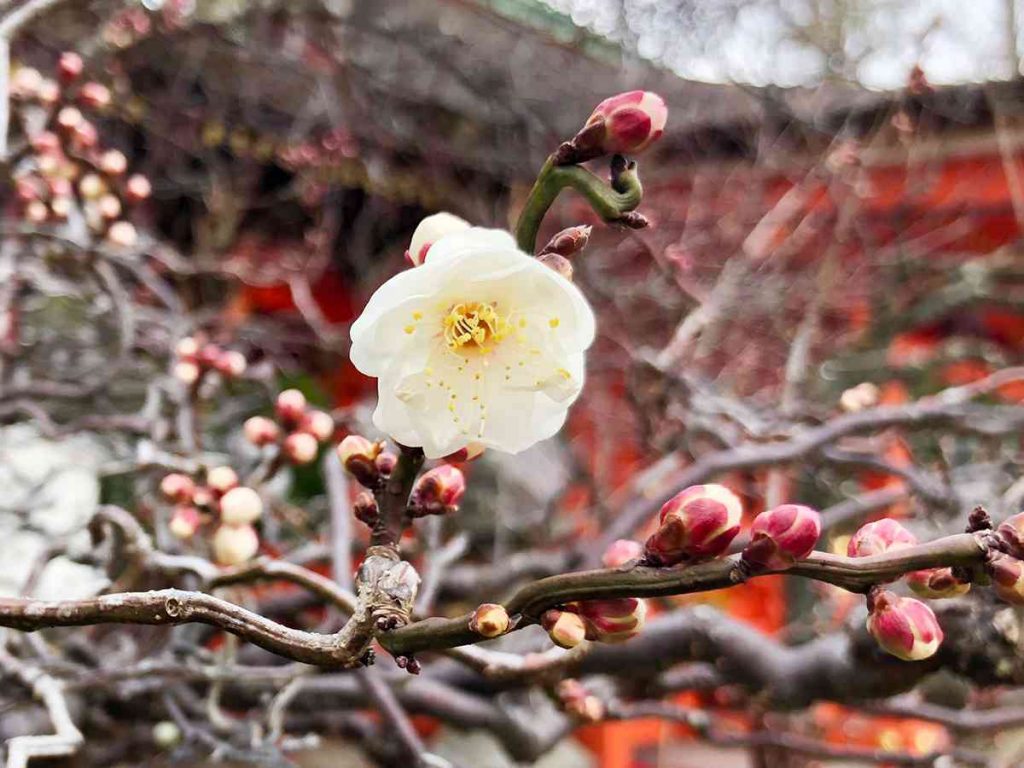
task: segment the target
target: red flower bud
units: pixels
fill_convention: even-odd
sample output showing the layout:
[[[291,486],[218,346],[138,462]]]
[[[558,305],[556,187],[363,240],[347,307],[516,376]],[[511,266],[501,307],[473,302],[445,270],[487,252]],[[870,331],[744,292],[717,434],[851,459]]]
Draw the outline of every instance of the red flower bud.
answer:
[[[303,465],[313,462],[317,455],[319,450],[319,443],[313,435],[303,432],[296,432],[289,435],[285,440],[282,447],[284,454],[292,464]]]
[[[969,582],[963,582],[954,575],[953,569],[948,567],[915,571],[907,574],[906,581],[911,590],[920,597],[931,599],[949,598],[959,596],[968,592],[971,586]]]
[[[374,464],[379,473],[383,476],[389,476],[393,471],[397,463],[397,456],[393,453],[387,451],[383,451],[374,459]]]
[[[280,430],[277,424],[270,419],[262,416],[255,416],[246,420],[243,429],[245,437],[250,443],[261,447],[275,443],[279,438],[280,434]]]
[[[327,413],[317,410],[306,412],[303,417],[298,427],[300,431],[310,434],[319,442],[327,442],[333,436],[335,429],[335,424],[333,418]]]
[[[685,561],[692,562],[714,558],[724,553],[739,531],[742,515],[742,503],[729,489],[717,484],[705,484],[687,488],[668,501],[661,509],[659,529],[645,543],[645,556],[654,565],[669,566]]]
[[[233,526],[225,524],[220,526],[215,533],[212,540],[212,546],[214,558],[219,565],[230,566],[243,564],[254,557],[259,549],[259,538],[254,528],[250,525]]]
[[[456,511],[466,488],[464,475],[457,467],[447,464],[442,464],[423,474],[415,483],[410,498],[410,509],[415,516],[422,516],[434,514],[444,514]]]
[[[605,567],[616,568],[638,559],[643,556],[643,545],[636,541],[624,539],[619,539],[614,542],[607,548],[602,557],[602,562]]]
[[[911,598],[900,597],[889,591],[884,591],[875,597],[874,604],[867,620],[867,627],[882,649],[893,656],[908,661],[922,660],[935,654],[943,640],[943,633],[932,610],[921,601]]]
[[[172,501],[184,504],[191,503],[195,490],[195,482],[188,476],[181,473],[172,473],[163,477],[160,483],[160,491],[167,498]]]
[[[580,160],[591,159],[602,154],[635,154],[644,150],[662,135],[667,119],[667,107],[661,96],[652,92],[639,90],[619,94],[602,101],[595,109],[582,130],[573,141],[582,152]]]
[[[339,458],[344,468],[366,487],[372,487],[379,478],[379,471],[374,461],[382,451],[382,444],[373,442],[362,436],[353,434],[345,437],[337,448]]]
[[[372,527],[377,523],[379,515],[378,504],[371,493],[364,491],[359,493],[353,503],[353,513],[356,518],[368,526]]]
[[[58,62],[58,72],[63,82],[71,82],[80,76],[83,70],[84,64],[81,56],[74,52],[67,51],[62,53]]]
[[[286,423],[291,424],[297,424],[301,419],[305,411],[307,404],[305,396],[298,389],[289,389],[279,393],[275,405],[276,411],[280,419]]]
[[[192,537],[198,529],[201,523],[201,516],[199,510],[192,506],[186,505],[176,506],[168,525],[170,533],[177,538],[182,540],[186,540]]]
[[[636,598],[615,598],[600,600],[584,601],[568,604],[565,608],[583,617],[587,627],[586,639],[609,643],[622,643],[640,633],[646,616],[646,604],[644,600]]]
[[[896,550],[916,545],[917,541],[916,537],[895,520],[888,518],[883,519],[863,525],[851,538],[848,544],[847,554],[851,557],[864,557],[878,555],[890,550]]]
[[[572,648],[578,645],[586,639],[587,630],[584,620],[578,615],[569,611],[549,610],[541,616],[541,623],[555,644],[563,648]]]
[[[472,461],[484,454],[486,448],[483,444],[477,443],[469,443],[467,446],[453,453],[443,457],[444,461],[452,463],[464,463]]]
[[[239,482],[238,476],[234,470],[226,466],[219,466],[208,470],[206,478],[207,485],[214,494],[218,498],[237,486]]]
[[[993,586],[996,595],[1006,602],[1019,605],[1024,604],[1024,562],[1006,554],[996,554],[988,564],[988,570],[992,578]]]
[[[504,607],[500,605],[491,603],[486,603],[479,606],[474,612],[469,623],[470,630],[487,638],[494,638],[506,633],[510,625],[510,619]]]
[[[231,525],[239,525],[252,523],[259,519],[263,512],[263,502],[259,495],[254,489],[246,487],[236,487],[227,491],[220,500],[220,513],[222,522]]]
[[[805,505],[785,504],[759,514],[751,526],[751,541],[743,551],[742,560],[764,570],[785,570],[810,554],[817,542],[821,532],[821,521],[818,512]]]

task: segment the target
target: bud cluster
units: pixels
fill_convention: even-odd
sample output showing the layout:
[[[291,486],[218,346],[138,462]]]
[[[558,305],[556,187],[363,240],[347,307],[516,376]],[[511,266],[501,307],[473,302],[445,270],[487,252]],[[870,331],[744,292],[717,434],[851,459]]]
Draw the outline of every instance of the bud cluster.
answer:
[[[264,416],[253,416],[246,421],[243,427],[244,435],[249,442],[257,447],[278,446],[280,455],[292,465],[304,465],[316,460],[321,445],[328,442],[333,438],[336,428],[333,417],[326,412],[309,407],[304,395],[298,389],[289,389],[280,392],[275,402],[275,420]]]
[[[32,67],[18,67],[10,79],[9,94],[27,137],[29,150],[16,166],[12,174],[16,198],[23,220],[32,225],[61,225],[73,218],[83,220],[91,233],[115,247],[132,248],[137,245],[138,236],[134,226],[123,217],[126,208],[147,199],[152,191],[146,176],[128,174],[128,159],[118,150],[104,147],[100,141],[94,117],[108,110],[112,102],[111,91],[103,84],[83,78],[84,63],[76,53],[66,52],[60,56],[56,79],[48,78]]]
[[[207,375],[215,373],[226,379],[238,378],[244,374],[248,365],[246,358],[240,351],[222,349],[219,345],[207,342],[202,335],[183,337],[175,346],[175,362],[173,370],[175,378],[187,385],[198,387]]]
[[[669,566],[684,562],[692,563],[715,558],[725,553],[733,539],[739,533],[743,511],[741,502],[730,490],[721,485],[705,484],[686,488],[667,502],[660,511],[660,525],[644,545],[645,559],[654,566]]]
[[[163,477],[160,483],[160,493],[175,506],[168,526],[172,534],[182,540],[191,539],[204,524],[217,524],[210,543],[214,558],[221,565],[238,565],[251,559],[259,549],[259,538],[253,525],[263,515],[263,500],[254,489],[240,485],[237,474],[228,466],[218,466],[206,471],[204,481],[199,483],[185,473],[171,473]]]

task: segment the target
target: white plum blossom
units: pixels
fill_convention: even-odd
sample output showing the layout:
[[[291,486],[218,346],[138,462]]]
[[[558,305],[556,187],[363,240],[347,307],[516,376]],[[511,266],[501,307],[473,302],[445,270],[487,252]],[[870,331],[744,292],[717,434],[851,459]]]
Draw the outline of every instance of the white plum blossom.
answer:
[[[584,379],[584,353],[594,339],[595,317],[585,298],[571,282],[518,249],[509,232],[473,227],[444,236],[432,244],[428,260],[391,278],[376,291],[352,327],[351,361],[361,372],[378,378],[378,404],[373,418],[376,427],[402,445],[422,448],[428,458],[441,458],[474,444],[515,454],[556,433],[565,421],[567,410],[580,393]]]

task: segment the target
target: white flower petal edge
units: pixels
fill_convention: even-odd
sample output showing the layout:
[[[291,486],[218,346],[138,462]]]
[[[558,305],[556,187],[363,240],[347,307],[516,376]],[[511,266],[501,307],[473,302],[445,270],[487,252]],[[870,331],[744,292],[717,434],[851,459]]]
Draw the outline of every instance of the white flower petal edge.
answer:
[[[563,425],[568,409],[583,388],[585,362],[584,353],[594,339],[595,323],[592,310],[580,291],[568,280],[519,250],[507,231],[473,228],[442,237],[431,246],[428,260],[395,276],[376,291],[351,329],[353,364],[364,373],[378,378],[378,405],[373,417],[376,427],[403,445],[422,447],[428,458],[440,458],[474,443],[515,454],[555,434]]]

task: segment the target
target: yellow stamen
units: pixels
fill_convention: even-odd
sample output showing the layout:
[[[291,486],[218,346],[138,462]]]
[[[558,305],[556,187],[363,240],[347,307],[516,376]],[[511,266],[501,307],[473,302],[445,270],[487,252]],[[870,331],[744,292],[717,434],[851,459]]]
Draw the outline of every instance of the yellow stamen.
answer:
[[[451,307],[443,322],[443,331],[446,344],[453,351],[462,354],[473,352],[486,355],[493,351],[493,347],[502,341],[509,332],[509,322],[499,314],[493,304],[478,302],[461,302]]]

